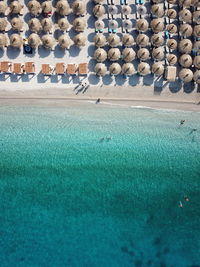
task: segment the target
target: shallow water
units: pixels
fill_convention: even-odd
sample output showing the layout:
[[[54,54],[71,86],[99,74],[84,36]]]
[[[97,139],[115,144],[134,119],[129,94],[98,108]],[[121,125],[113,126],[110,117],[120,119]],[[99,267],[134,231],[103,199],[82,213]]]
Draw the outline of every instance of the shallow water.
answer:
[[[187,267],[200,264],[200,205],[199,201],[200,187],[200,113],[186,112],[173,112],[87,104],[80,108],[76,106],[64,107],[0,107],[0,150],[0,189],[1,193],[0,218],[0,258],[1,266],[112,266],[166,266]],[[185,125],[179,127],[180,119],[186,119]],[[189,203],[184,200],[185,194],[189,197]],[[181,199],[184,208],[178,207]],[[197,128],[196,132],[191,133],[192,128]]]

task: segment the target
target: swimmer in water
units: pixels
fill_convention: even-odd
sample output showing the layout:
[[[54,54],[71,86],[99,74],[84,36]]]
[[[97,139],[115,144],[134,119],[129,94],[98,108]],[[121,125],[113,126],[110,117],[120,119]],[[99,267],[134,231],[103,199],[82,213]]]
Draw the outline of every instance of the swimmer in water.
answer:
[[[179,207],[181,207],[182,209],[183,206],[181,201],[179,201]]]
[[[188,202],[189,200],[190,199],[186,196],[184,196],[184,200]]]

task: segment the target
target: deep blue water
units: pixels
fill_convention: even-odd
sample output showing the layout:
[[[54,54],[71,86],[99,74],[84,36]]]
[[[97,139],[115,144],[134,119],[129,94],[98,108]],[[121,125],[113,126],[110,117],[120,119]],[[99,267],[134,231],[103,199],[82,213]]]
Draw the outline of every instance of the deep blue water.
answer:
[[[200,266],[200,113],[188,112],[175,112],[96,105],[90,105],[59,107],[20,107],[8,106],[0,107],[0,262],[0,266],[82,266],[93,267],[166,266],[181,267]],[[179,127],[180,119],[186,119],[185,125]],[[183,207],[179,208],[179,201],[182,201]],[[189,201],[183,199],[187,194]],[[190,132],[195,127],[197,132]]]

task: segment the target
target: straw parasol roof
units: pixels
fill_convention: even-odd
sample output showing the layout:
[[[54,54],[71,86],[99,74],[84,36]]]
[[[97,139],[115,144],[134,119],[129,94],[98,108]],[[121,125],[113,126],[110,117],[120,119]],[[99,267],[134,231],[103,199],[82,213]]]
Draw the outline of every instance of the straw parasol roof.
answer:
[[[48,13],[52,12],[52,3],[49,1],[44,1],[41,5],[42,10],[44,13]]]
[[[177,56],[173,54],[168,54],[166,58],[170,66],[171,65],[175,65],[177,62]]]
[[[127,48],[123,49],[122,53],[123,59],[125,62],[130,62],[134,60],[136,55],[135,51],[131,48]]]
[[[10,45],[15,48],[19,48],[17,49],[21,48],[23,42],[22,37],[18,34],[12,34],[10,37]]]
[[[200,52],[200,41],[196,41],[195,43],[194,41],[193,48],[196,52]]]
[[[200,25],[195,25],[194,28],[194,35],[199,38],[200,36]]]
[[[8,41],[6,35],[1,33],[0,34],[0,48],[2,48],[6,46],[7,46]]]
[[[72,40],[67,36],[69,35],[64,34],[62,35],[60,35],[58,39],[58,42],[61,48],[65,49],[69,49],[72,44],[73,44]]]
[[[39,2],[35,0],[30,0],[32,1],[29,1],[27,6],[30,13],[34,15],[35,16],[36,16],[41,13],[42,9],[41,10],[41,6]]]
[[[163,45],[164,43],[164,39],[162,34],[160,33],[156,33],[152,35],[151,40],[152,45],[158,47]]]
[[[187,23],[191,23],[192,19],[192,12],[191,14],[190,10],[186,9],[182,9],[179,13],[179,18],[182,22],[183,21]]]
[[[100,4],[104,2],[106,0],[93,0],[96,4]]]
[[[149,43],[149,37],[147,35],[143,34],[139,34],[136,39],[136,42],[140,47],[144,47],[148,45]]]
[[[100,17],[104,15],[105,14],[105,10],[104,6],[100,5],[95,5],[95,7],[93,9],[93,13],[96,17]]]
[[[0,18],[0,31],[5,31],[5,30],[7,26],[7,20],[3,18]]]
[[[84,18],[80,17],[76,18],[73,22],[73,27],[75,31],[80,32],[84,31],[84,30],[86,26],[86,22]]]
[[[33,19],[29,20],[28,24],[29,28],[32,32],[39,32],[40,31],[42,27],[40,22],[39,19],[35,18],[31,18]]]
[[[107,68],[105,64],[101,63],[97,63],[95,67],[95,71],[96,75],[101,76],[105,76],[106,72],[107,72]]]
[[[72,5],[73,13],[77,15],[84,15],[86,11],[86,6],[84,1],[76,0]]]
[[[148,49],[144,48],[142,48],[138,50],[137,55],[137,56],[139,59],[144,61],[149,59],[150,58],[150,54]]]
[[[108,24],[109,28],[109,29],[113,29],[113,30],[118,28],[118,22],[114,20],[110,20]]]
[[[40,45],[41,41],[39,36],[37,35],[39,34],[33,33],[28,37],[28,43],[32,48],[36,48]]]
[[[118,9],[117,6],[113,5],[109,5],[108,8],[108,13],[111,13],[109,14],[114,15],[118,13]]]
[[[107,53],[104,49],[100,48],[99,48],[95,50],[94,57],[97,62],[104,62],[107,58]]]
[[[186,37],[190,37],[191,36],[193,32],[193,27],[192,29],[191,25],[187,24],[181,24],[179,30],[182,35]]]
[[[56,7],[56,12],[60,14],[61,16],[65,16],[70,14],[71,12],[70,6],[69,6],[68,2],[64,0],[61,0],[57,2]]]
[[[185,7],[186,8],[190,8],[190,7],[192,3],[191,2],[193,1],[189,0],[179,0],[179,5]]]
[[[82,33],[80,33],[74,37],[73,40],[75,45],[80,48],[81,47],[85,46],[86,44],[86,36]]]
[[[177,17],[177,13],[175,9],[170,8],[170,9],[167,10],[167,14],[166,15],[171,19],[175,19]]]
[[[125,5],[123,6],[121,6],[121,13],[125,15],[130,15],[132,11],[131,6]]]
[[[190,69],[184,68],[179,72],[179,77],[183,82],[187,83],[192,81],[193,77],[193,73]]]
[[[133,64],[131,63],[126,63],[122,65],[122,73],[125,75],[129,76],[134,74],[135,73],[135,69]]]
[[[200,69],[200,56],[195,56],[194,61],[194,66],[199,69]]]
[[[179,43],[179,51],[182,53],[188,54],[191,53],[192,47],[193,46],[191,40],[187,39],[182,39]]]
[[[111,75],[117,75],[121,73],[121,66],[117,63],[112,63],[109,68],[109,71]]]
[[[23,20],[17,17],[14,17],[10,22],[13,30],[17,30],[20,31],[22,29],[23,25]]]
[[[95,28],[99,30],[103,30],[105,26],[104,22],[101,20],[96,20],[95,23]]]
[[[133,28],[133,26],[131,20],[123,20],[122,25],[123,28],[127,30],[129,30]]]
[[[126,46],[132,46],[134,42],[134,40],[133,36],[129,34],[125,34],[124,36],[123,34],[122,41],[123,45]]]
[[[174,39],[170,39],[167,41],[167,45],[169,49],[174,50],[178,47],[176,46],[178,45],[176,40]]]
[[[116,61],[120,59],[121,54],[119,49],[117,48],[111,48],[110,50],[109,48],[108,55],[108,59],[111,61]]]
[[[47,32],[51,30],[53,25],[52,24],[52,20],[49,18],[44,18],[43,20],[42,18],[41,24],[43,28],[43,31]]]
[[[100,47],[101,47],[105,46],[106,42],[106,39],[104,35],[100,33],[96,34],[93,40],[94,40],[95,46]]]
[[[69,29],[69,23],[67,19],[66,18],[62,18],[58,20],[58,27],[61,29],[59,30],[65,31]]]
[[[138,69],[137,70],[140,75],[145,76],[149,74],[150,74],[150,67],[148,63],[143,62],[138,64]]]
[[[198,24],[200,24],[200,11],[199,10],[194,12],[193,13],[193,21],[197,23]]]
[[[21,11],[23,7],[20,3],[19,1],[12,1],[9,7],[10,7],[10,13],[17,14],[19,14]]]
[[[4,1],[0,1],[0,14],[4,14],[7,8],[7,6],[5,2]]]
[[[136,29],[141,32],[146,32],[147,31],[149,27],[149,23],[148,22],[146,19],[139,19],[138,21],[137,19],[136,25]]]
[[[109,34],[108,38],[107,39],[109,46],[114,47],[118,46],[120,42],[120,37],[118,35],[114,34]]]
[[[164,67],[162,63],[163,62],[157,62],[153,64],[152,67],[152,72],[156,75],[158,76],[163,75],[164,71]]]
[[[177,0],[168,0],[166,1],[170,4],[176,4],[177,2]]]
[[[165,55],[164,54],[164,49],[161,47],[157,47],[159,48],[153,48],[152,55],[152,57],[156,60],[163,60]]]
[[[167,31],[172,34],[177,33],[177,26],[176,25],[171,23],[172,24],[168,24],[167,27]]]
[[[152,30],[156,33],[161,32],[164,30],[164,24],[162,19],[158,18],[154,19],[151,21],[151,26]]]
[[[41,38],[43,46],[48,49],[52,49],[55,44],[55,40],[52,36],[47,34],[47,35],[42,36],[42,38]]]
[[[164,16],[164,9],[162,4],[153,4],[151,8],[151,12],[154,16],[159,17],[159,18]]]
[[[179,59],[179,63],[182,67],[187,68],[189,68],[192,64],[192,57],[191,56],[187,54],[183,54]]]
[[[200,84],[200,70],[197,70],[194,72],[193,79],[197,84]]]
[[[192,5],[194,5],[196,7],[200,7],[200,1],[198,0],[192,0]]]

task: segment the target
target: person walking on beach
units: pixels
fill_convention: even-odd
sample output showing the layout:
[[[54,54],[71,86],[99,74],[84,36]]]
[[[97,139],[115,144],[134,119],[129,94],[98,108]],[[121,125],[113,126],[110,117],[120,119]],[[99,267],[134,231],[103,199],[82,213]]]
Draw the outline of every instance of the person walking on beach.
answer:
[[[100,103],[100,99],[99,97],[96,101],[96,104]]]
[[[185,122],[185,120],[181,120],[180,123],[180,125],[183,125]]]

